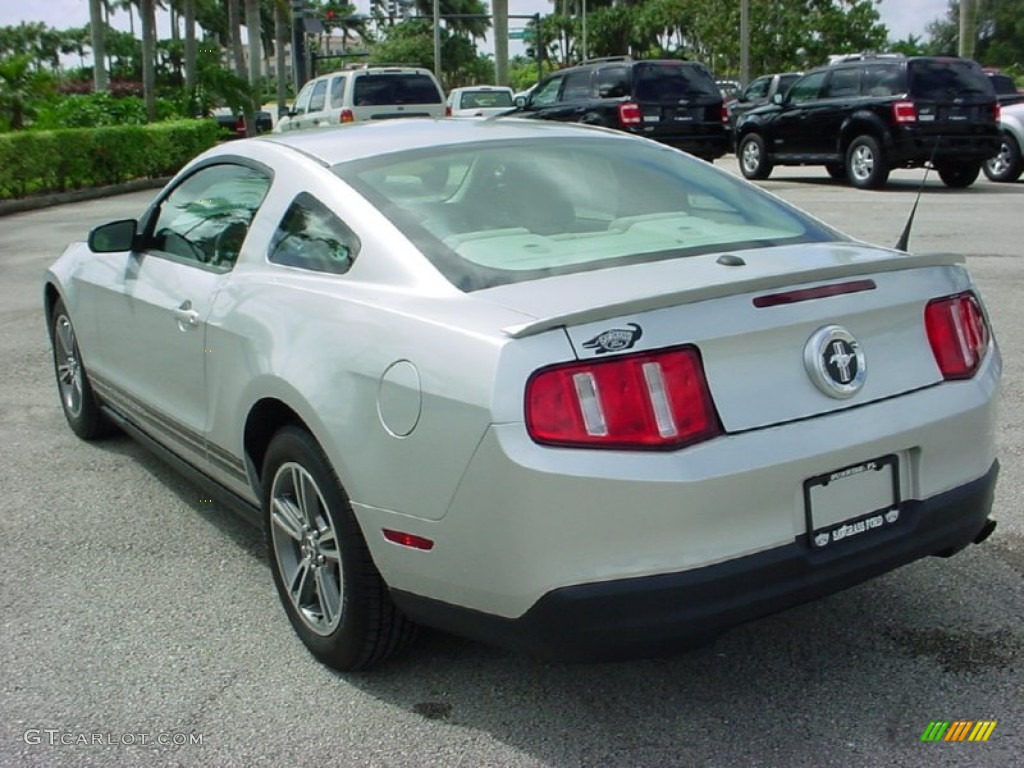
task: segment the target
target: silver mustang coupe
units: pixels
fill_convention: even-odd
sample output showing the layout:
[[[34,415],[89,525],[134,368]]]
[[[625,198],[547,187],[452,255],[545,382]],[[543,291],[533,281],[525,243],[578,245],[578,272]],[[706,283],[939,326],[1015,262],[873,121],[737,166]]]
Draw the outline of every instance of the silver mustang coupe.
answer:
[[[45,301],[61,403],[71,429],[87,440],[119,427],[265,527],[275,585],[297,634],[319,660],[342,671],[370,667],[409,643],[420,623],[541,656],[595,660],[669,652],[711,638],[729,627],[847,587],[928,555],[949,555],[986,537],[998,467],[994,444],[1001,361],[979,293],[958,256],[908,253],[855,241],[740,179],[663,145],[604,129],[516,120],[436,121],[411,119],[231,142],[200,156],[173,179],[140,218],[103,224],[61,256],[45,276]]]

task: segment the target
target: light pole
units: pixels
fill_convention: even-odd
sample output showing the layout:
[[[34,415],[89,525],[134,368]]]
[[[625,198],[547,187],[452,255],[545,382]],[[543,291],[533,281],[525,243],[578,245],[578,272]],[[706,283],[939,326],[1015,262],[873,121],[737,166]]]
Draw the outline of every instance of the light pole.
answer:
[[[582,0],[582,61],[585,62],[588,57],[587,19],[587,4],[586,0]]]
[[[441,82],[441,49],[440,26],[440,7],[439,0],[433,0],[433,44],[434,66],[434,73],[438,81]]]

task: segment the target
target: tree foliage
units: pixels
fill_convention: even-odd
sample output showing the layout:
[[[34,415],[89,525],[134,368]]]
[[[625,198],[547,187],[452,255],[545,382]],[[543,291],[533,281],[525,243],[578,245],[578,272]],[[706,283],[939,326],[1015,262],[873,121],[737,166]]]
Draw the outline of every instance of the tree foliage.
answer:
[[[1024,0],[975,0],[972,4],[972,17],[970,26],[975,36],[974,56],[982,65],[1021,69],[1024,65]],[[929,23],[927,30],[929,37],[927,48],[932,53],[955,53],[959,47],[960,0],[949,0],[946,16]]]

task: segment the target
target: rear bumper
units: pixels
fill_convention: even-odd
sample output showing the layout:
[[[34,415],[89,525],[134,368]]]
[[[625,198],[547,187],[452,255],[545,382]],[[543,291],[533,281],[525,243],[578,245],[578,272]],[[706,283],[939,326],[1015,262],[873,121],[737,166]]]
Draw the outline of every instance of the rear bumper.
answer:
[[[646,130],[642,128],[627,131],[635,135],[654,140],[696,156],[705,158],[716,159],[725,155],[730,149],[731,133],[722,125],[720,130],[710,130],[699,132],[669,132],[656,129]]]
[[[922,135],[914,133],[902,134],[892,138],[890,145],[887,149],[887,158],[891,167],[920,167],[932,159],[937,163],[947,160],[961,162],[982,162],[997,154],[1000,148],[1000,138],[998,129],[992,125],[992,130],[960,135],[944,134],[937,136]]]
[[[582,661],[608,660],[667,653],[700,643],[734,626],[846,588],[926,556],[953,554],[991,530],[988,520],[999,468],[996,461],[983,477],[924,501],[903,502],[899,523],[874,536],[851,540],[833,548],[813,550],[803,535],[790,544],[715,565],[680,572],[563,587],[550,591],[518,618],[501,617],[398,590],[391,591],[397,605],[416,621],[511,649],[543,657]]]

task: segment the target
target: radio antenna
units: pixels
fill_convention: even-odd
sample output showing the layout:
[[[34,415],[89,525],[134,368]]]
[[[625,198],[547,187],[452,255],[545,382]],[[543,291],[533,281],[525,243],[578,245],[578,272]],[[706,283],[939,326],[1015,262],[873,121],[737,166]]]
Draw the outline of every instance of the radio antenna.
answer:
[[[916,195],[912,208],[900,237],[895,246],[897,250],[906,252],[908,249],[910,233],[914,220],[920,199],[923,192],[929,171],[934,165],[934,159],[941,137],[937,137],[929,161],[927,165]]]

